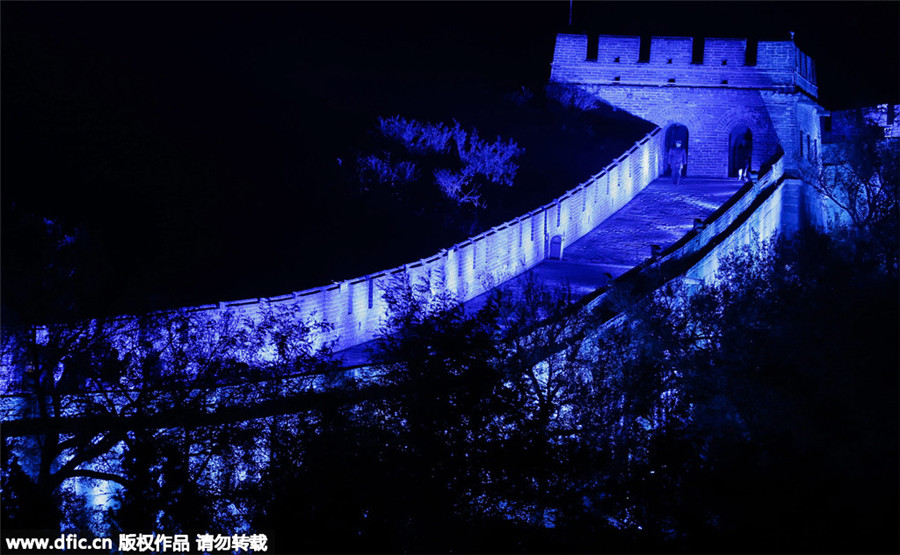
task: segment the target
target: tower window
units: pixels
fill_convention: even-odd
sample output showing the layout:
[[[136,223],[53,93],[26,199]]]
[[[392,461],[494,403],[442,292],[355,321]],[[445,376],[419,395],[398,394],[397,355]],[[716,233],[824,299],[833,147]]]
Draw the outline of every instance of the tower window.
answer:
[[[620,63],[620,57],[615,57],[613,61],[615,62],[613,63]]]
[[[667,64],[671,64],[673,63],[673,59],[672,58],[668,58],[667,60]]]
[[[618,82],[620,81],[620,76],[615,76],[613,79],[613,81]]]
[[[726,66],[727,64],[727,59],[723,59],[721,63],[722,66]]]

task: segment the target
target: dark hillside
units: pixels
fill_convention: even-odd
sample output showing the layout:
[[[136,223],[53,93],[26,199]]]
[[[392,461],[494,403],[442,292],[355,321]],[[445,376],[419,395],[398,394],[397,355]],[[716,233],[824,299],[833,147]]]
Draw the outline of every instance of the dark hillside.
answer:
[[[354,277],[427,257],[469,236],[518,217],[545,204],[589,178],[652,129],[651,125],[629,115],[603,107],[588,111],[565,106],[545,95],[543,89],[523,96],[521,91],[505,94],[474,87],[466,92],[457,88],[453,104],[444,104],[439,110],[432,106],[412,106],[401,114],[436,122],[458,121],[464,128],[477,130],[483,139],[513,139],[523,149],[514,186],[488,189],[485,194],[486,207],[475,215],[472,209],[461,209],[435,192],[428,199],[429,206],[404,205],[384,199],[373,205],[372,197],[358,195],[358,180],[351,170],[342,174],[343,199],[338,209],[341,219],[336,211],[319,214],[324,227],[329,221],[351,221],[359,224],[346,228],[340,256],[329,258],[327,266],[312,272],[321,272],[319,282],[333,279]],[[357,143],[364,150],[375,146],[374,125]],[[352,158],[354,149],[348,149],[347,159]],[[400,241],[403,246],[384,248]],[[332,232],[341,233],[332,226]]]
[[[616,114],[586,129],[557,112],[511,103],[504,98],[525,86],[533,91],[537,102],[547,81],[556,32],[785,38],[794,29],[797,42],[817,62],[823,106],[830,107],[896,100],[896,4],[887,3],[824,3],[811,10],[808,3],[574,3],[571,24],[567,2],[472,2],[72,3],[4,2],[0,7],[2,177],[2,297],[22,296],[13,284],[42,281],[40,265],[28,260],[39,239],[13,232],[28,214],[80,229],[105,268],[80,267],[104,294],[89,310],[111,313],[283,293],[375,271],[430,254],[462,238],[457,234],[442,234],[406,213],[368,202],[361,205],[340,180],[338,161],[362,146],[377,117],[397,114],[429,121],[457,120],[488,138],[509,136],[526,149],[516,187],[490,198],[480,226],[502,222],[549,200],[593,173],[640,135]],[[835,20],[849,22],[839,35],[828,31]],[[613,137],[622,144],[596,140]]]

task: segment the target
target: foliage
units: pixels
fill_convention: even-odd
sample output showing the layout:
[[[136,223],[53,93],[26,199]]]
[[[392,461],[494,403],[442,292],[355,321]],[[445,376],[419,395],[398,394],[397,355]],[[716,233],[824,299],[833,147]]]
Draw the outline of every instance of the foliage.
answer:
[[[418,188],[425,185],[419,182],[418,166],[426,166],[433,178],[433,182],[445,197],[460,205],[470,204],[476,207],[484,207],[481,189],[487,186],[512,187],[518,167],[515,160],[523,153],[514,140],[505,141],[499,137],[492,143],[481,139],[475,130],[466,130],[456,121],[451,125],[406,119],[398,115],[387,118],[379,118],[377,128],[382,137],[400,148],[400,152],[385,150],[377,154],[359,155],[357,162],[359,179],[364,188],[380,185],[394,188],[411,183]],[[413,157],[392,163],[392,157]]]
[[[89,311],[106,310],[110,267],[98,245],[84,227],[58,218],[37,216],[16,206],[3,206],[4,230],[2,277],[2,304],[4,325],[28,325],[51,321],[69,321],[85,317]]]
[[[898,202],[900,198],[900,139],[885,138],[883,129],[879,126],[860,123],[838,141],[824,144],[821,165],[813,167],[809,165],[804,169],[811,175],[809,180],[817,192],[834,204],[849,221],[849,225],[856,233],[873,235],[886,246],[896,248],[896,223],[898,219]]]
[[[330,380],[315,377],[335,372],[333,364],[317,356],[307,328],[275,312],[242,329],[238,320],[205,320],[173,315],[148,342],[123,349],[93,333],[68,343],[53,329],[40,345],[78,345],[83,355],[70,350],[58,375],[60,355],[43,354],[39,374],[45,396],[78,414],[102,414],[106,426],[62,430],[46,456],[61,457],[47,466],[59,483],[104,478],[120,481],[107,523],[112,530],[263,530],[270,536],[270,552],[531,551],[698,551],[768,550],[773,544],[789,551],[895,551],[897,524],[897,278],[868,253],[871,243],[811,235],[745,250],[724,262],[717,282],[689,287],[671,284],[643,299],[620,292],[622,315],[599,322],[565,290],[550,291],[531,279],[518,290],[497,289],[479,310],[468,310],[402,277],[384,293],[392,308],[370,373]],[[49,506],[45,523],[78,519],[72,504],[61,504],[61,489],[37,495],[41,482],[28,472],[26,436],[15,433],[17,420],[5,421],[4,526],[21,527]],[[125,413],[148,418],[117,427]],[[109,399],[87,395],[103,383]],[[125,391],[121,375],[129,375],[138,388]],[[175,405],[185,408],[175,421],[165,419]],[[71,466],[59,453],[82,459],[83,466]]]
[[[662,539],[674,537],[690,550],[764,549],[774,544],[788,550],[875,551],[896,548],[897,486],[897,449],[888,439],[896,434],[898,301],[895,278],[870,257],[859,256],[862,245],[812,234],[737,254],[723,265],[719,281],[690,294],[663,290],[652,300],[636,303],[632,313],[632,351],[652,355],[639,365],[655,379],[668,378],[677,400],[674,413],[648,438],[646,451],[632,464],[639,470],[628,475],[632,511],[644,511],[640,524],[645,532]],[[649,400],[661,398],[644,376],[641,387],[650,389]],[[861,536],[846,530],[867,530]]]
[[[73,324],[3,329],[4,446],[21,454],[4,469],[4,480],[14,480],[19,491],[36,490],[33,502],[44,516],[31,527],[49,530],[81,525],[65,516],[61,522],[53,509],[81,483],[106,482],[108,495],[122,500],[123,521],[143,527],[196,528],[192,521],[209,510],[208,495],[218,487],[202,478],[206,466],[229,450],[253,446],[250,429],[230,430],[227,424],[194,433],[183,426],[229,411],[250,413],[256,403],[308,390],[312,380],[303,374],[324,372],[331,367],[330,348],[315,339],[319,324],[307,324],[287,310],[262,305],[258,313],[243,317],[235,313],[177,311],[135,318],[87,320]],[[14,520],[19,518],[13,506],[5,506],[4,515]],[[5,490],[4,503],[21,495]],[[205,453],[205,464],[195,465],[197,453]],[[197,501],[192,510],[187,492]],[[23,471],[32,485],[23,484]]]
[[[421,122],[414,120],[409,120],[397,115],[389,118],[379,117],[377,127],[382,136],[402,145],[413,154],[422,155],[433,153],[440,153],[447,154],[452,150],[452,142],[455,138],[454,129],[442,123],[435,124],[427,122]]]
[[[414,163],[409,161],[403,161],[392,163],[389,155],[385,155],[383,158],[375,155],[369,155],[358,159],[360,181],[367,187],[373,184],[394,188],[418,179],[418,172]]]
[[[596,97],[577,85],[565,84],[555,84],[548,85],[547,90],[548,97],[553,99],[563,106],[580,111],[589,111],[597,108],[601,101]]]

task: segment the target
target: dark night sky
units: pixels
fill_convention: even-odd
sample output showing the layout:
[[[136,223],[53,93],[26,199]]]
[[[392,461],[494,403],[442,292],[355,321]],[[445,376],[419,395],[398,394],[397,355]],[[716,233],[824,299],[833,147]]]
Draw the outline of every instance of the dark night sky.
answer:
[[[821,104],[831,109],[898,100],[900,3],[665,2],[573,3],[573,26],[567,26],[569,3],[559,2],[346,3],[175,3],[65,3],[3,2],[0,6],[2,63],[2,201],[5,212],[14,202],[19,209],[72,222],[87,227],[114,263],[130,269],[158,264],[158,273],[117,277],[117,294],[158,281],[162,288],[184,287],[192,303],[214,301],[220,296],[277,295],[291,289],[291,276],[320,261],[304,260],[304,242],[347,240],[358,232],[350,222],[331,221],[329,226],[304,227],[305,216],[337,201],[329,196],[327,183],[336,158],[353,146],[352,136],[371,126],[375,115],[446,113],[449,120],[460,101],[459,89],[513,90],[522,85],[539,87],[547,82],[555,32],[565,31],[617,34],[736,37],[785,40],[792,29],[801,48],[817,60]],[[12,244],[3,218],[3,251]]]

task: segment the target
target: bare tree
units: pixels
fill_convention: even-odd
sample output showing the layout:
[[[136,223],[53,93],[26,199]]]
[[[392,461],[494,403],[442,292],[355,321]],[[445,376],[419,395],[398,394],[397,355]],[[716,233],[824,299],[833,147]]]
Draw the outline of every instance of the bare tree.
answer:
[[[899,139],[885,138],[883,129],[879,126],[862,124],[857,126],[841,141],[824,144],[821,165],[811,163],[804,168],[815,190],[832,203],[845,215],[853,229],[860,232],[867,231],[889,219],[897,219],[898,187],[900,183]]]
[[[314,387],[319,373],[335,369],[328,344],[318,349],[315,325],[304,322],[292,309],[263,306],[256,312],[244,315],[232,312],[182,310],[131,318],[86,320],[78,323],[3,330],[2,374],[4,387],[3,446],[17,454],[16,463],[35,484],[38,501],[45,505],[46,522],[28,523],[31,528],[53,529],[60,525],[56,511],[68,480],[99,480],[126,488],[134,487],[134,465],[128,467],[129,453],[172,447],[162,455],[159,472],[168,467],[170,478],[178,475],[217,500],[230,490],[215,472],[225,459],[254,460],[255,443],[250,425],[239,424],[256,419],[255,406],[303,393]],[[232,411],[227,422],[216,422],[215,429],[203,427],[203,422],[221,411]]]
[[[363,188],[374,185],[388,186],[392,189],[421,179],[417,166],[430,166],[433,182],[445,197],[460,205],[471,205],[477,208],[485,208],[481,189],[487,186],[512,186],[518,169],[517,159],[523,151],[514,140],[504,140],[499,137],[493,142],[482,139],[476,130],[466,130],[456,120],[451,125],[408,119],[398,116],[378,119],[378,133],[395,146],[403,147],[394,155],[388,151],[357,157],[358,175]],[[412,156],[414,160],[404,159]]]

